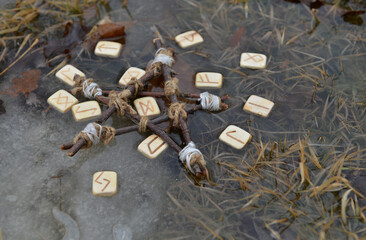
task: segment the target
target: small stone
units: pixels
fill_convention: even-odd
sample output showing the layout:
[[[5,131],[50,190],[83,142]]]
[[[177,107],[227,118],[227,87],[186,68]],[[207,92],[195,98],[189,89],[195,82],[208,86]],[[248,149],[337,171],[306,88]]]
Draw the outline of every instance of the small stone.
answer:
[[[113,240],[132,240],[132,233],[131,229],[127,226],[121,224],[117,224],[113,226]]]
[[[5,198],[10,202],[16,202],[17,200],[17,196],[13,195],[10,195]]]

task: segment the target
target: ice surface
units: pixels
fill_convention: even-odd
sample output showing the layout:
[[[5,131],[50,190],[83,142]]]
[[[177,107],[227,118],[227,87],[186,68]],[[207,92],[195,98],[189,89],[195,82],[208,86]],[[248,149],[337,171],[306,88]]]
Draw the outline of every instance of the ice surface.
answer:
[[[80,238],[80,233],[77,224],[69,215],[65,213],[60,211],[55,207],[52,211],[54,218],[63,224],[65,228],[65,234],[62,239],[63,240],[79,240]]]

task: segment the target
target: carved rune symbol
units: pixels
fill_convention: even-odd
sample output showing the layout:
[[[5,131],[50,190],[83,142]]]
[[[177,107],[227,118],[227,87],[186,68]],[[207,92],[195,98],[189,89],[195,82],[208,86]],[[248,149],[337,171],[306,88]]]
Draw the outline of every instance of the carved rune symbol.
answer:
[[[71,81],[73,81],[73,79],[71,79],[71,77],[65,74],[65,72],[69,72],[71,70],[70,66],[68,69],[64,69],[61,73],[64,77]]]
[[[257,63],[262,61],[265,59],[260,55],[250,55],[249,53],[245,53],[250,57],[246,59],[243,61],[247,61],[252,59],[253,61]]]
[[[83,110],[80,110],[80,107],[82,106],[78,106],[76,107],[77,109],[76,108],[75,113],[80,113],[84,112],[93,111],[92,114],[94,114],[97,110],[97,108],[91,108]]]
[[[156,148],[153,150],[151,149],[151,145],[155,140],[159,138],[157,135],[155,138],[154,138],[147,144],[150,154],[153,154],[161,148],[165,143],[163,142]]]
[[[149,101],[148,99],[147,104],[143,103],[144,102],[139,102],[140,106],[144,116],[147,115],[148,111],[151,110],[149,111],[154,112],[154,108],[150,100]]]
[[[226,131],[226,135],[235,140],[243,144],[246,144],[244,142],[235,137],[230,134],[232,133],[236,133],[236,130],[231,131],[227,132]]]
[[[52,98],[54,99],[58,100],[57,101],[58,106],[60,104],[65,104],[65,108],[67,108],[68,104],[73,102],[71,101],[67,101],[69,100],[68,97],[69,96],[61,96],[61,93],[59,93],[58,97]],[[66,100],[61,102],[62,99],[64,99]]]
[[[182,37],[178,42],[186,41],[193,42],[196,34],[197,34],[197,32],[193,32],[193,33],[182,36]]]
[[[129,81],[134,77],[138,78],[140,76],[141,72],[135,71],[129,71],[126,73],[130,76],[127,76],[123,77],[123,80],[127,85],[128,81]]]
[[[261,108],[268,110],[270,109],[264,106],[261,106],[261,105],[250,102],[248,104]]]
[[[110,183],[110,180],[109,180],[105,178],[102,179],[107,182],[107,183],[101,191],[103,192],[107,187]],[[101,172],[97,178],[96,177],[95,182],[99,184],[103,184],[103,183],[98,181],[98,179],[102,176],[104,172]]]
[[[202,80],[197,82],[199,82],[211,84],[216,84],[219,82],[214,82],[210,81],[210,80],[207,74],[205,74],[205,80],[202,76],[202,74],[199,74],[199,78]]]

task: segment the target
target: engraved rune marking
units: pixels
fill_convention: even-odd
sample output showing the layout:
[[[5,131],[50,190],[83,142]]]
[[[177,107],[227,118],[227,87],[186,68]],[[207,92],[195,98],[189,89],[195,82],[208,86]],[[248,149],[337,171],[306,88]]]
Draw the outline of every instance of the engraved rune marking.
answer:
[[[102,52],[102,49],[119,49],[115,47],[111,47],[103,46],[106,44],[100,44],[102,45],[98,46],[99,51]]]
[[[128,72],[127,72],[129,76],[130,77],[126,76],[124,77],[123,80],[126,84],[130,79],[134,77],[138,78],[140,76],[141,72],[135,71],[130,71]]]
[[[158,136],[157,136],[153,139],[147,144],[150,154],[153,154],[161,148],[164,144],[164,142],[158,146],[155,150],[152,151],[150,146],[157,138],[158,140]]]
[[[144,102],[139,102],[141,109],[143,113],[143,115],[147,115],[148,111],[151,110],[149,111],[154,112],[154,108],[150,100],[149,101],[148,99],[147,104],[143,103]]]
[[[82,106],[78,106],[75,108],[78,108],[74,111],[77,113],[81,113],[84,112],[93,111],[92,114],[94,114],[97,110],[97,108],[91,108],[83,110],[80,111],[80,107]]]
[[[227,132],[226,131],[226,135],[230,137],[231,138],[232,138],[237,141],[243,144],[245,144],[245,143],[237,138],[232,136],[231,133],[236,133],[236,130],[233,131]]]
[[[71,81],[73,81],[73,79],[71,79],[67,74],[66,76],[65,72],[69,72],[71,70],[70,67],[69,68],[62,71],[61,74],[66,78]]]
[[[102,179],[107,182],[107,183],[101,191],[103,192],[107,187],[110,183],[110,180],[109,180],[105,178]],[[104,172],[101,172],[97,178],[96,177],[95,182],[99,184],[103,184],[103,183],[98,181],[98,179],[102,176]]]
[[[265,59],[260,55],[251,55],[248,53],[246,54],[250,57],[246,59],[243,61],[247,61],[251,59],[255,62],[257,63],[262,61]],[[256,58],[257,56],[257,60]]]
[[[211,84],[216,84],[219,82],[214,82],[210,81],[210,80],[207,74],[205,74],[206,81],[204,78],[203,78],[201,74],[199,74],[199,78],[202,80],[197,82],[199,82]]]
[[[250,104],[254,106],[268,110],[269,110],[269,108],[262,106],[251,102],[247,103]]]
[[[191,42],[195,41],[194,40],[194,36],[198,33],[195,32],[184,36],[182,36],[184,37],[177,42],[181,42],[185,40]]]
[[[68,104],[71,103],[72,103],[72,101],[68,101],[68,96],[61,96],[61,93],[59,93],[58,97],[52,98],[54,99],[58,100],[57,101],[58,106],[60,104],[65,104],[65,108],[67,108]],[[61,102],[62,99],[64,99],[66,100]]]

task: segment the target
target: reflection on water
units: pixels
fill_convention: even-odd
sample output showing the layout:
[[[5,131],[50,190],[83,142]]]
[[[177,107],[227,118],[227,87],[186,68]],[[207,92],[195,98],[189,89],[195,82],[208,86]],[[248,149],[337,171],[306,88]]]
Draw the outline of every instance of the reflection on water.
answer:
[[[68,225],[80,232],[80,239],[334,239],[342,239],[352,236],[364,237],[364,223],[365,189],[360,182],[364,182],[365,136],[365,50],[364,5],[356,1],[337,5],[318,3],[317,11],[311,11],[310,1],[260,1],[200,1],[196,0],[174,1],[129,1],[125,10],[122,1],[112,0],[107,4],[91,4],[86,7],[74,5],[70,12],[58,2],[47,8],[38,0],[37,16],[8,39],[4,37],[1,51],[7,51],[2,58],[1,71],[11,64],[38,38],[40,42],[5,73],[0,81],[0,129],[2,133],[0,155],[0,231],[5,239],[61,239],[67,235]],[[80,152],[73,158],[67,157],[60,149],[61,144],[70,141],[75,134],[84,128],[85,123],[76,123],[70,113],[63,115],[53,110],[47,111],[47,98],[59,89],[66,89],[65,85],[50,72],[61,63],[71,63],[96,80],[104,89],[113,89],[124,72],[131,66],[144,69],[155,51],[152,41],[156,36],[155,26],[162,35],[167,45],[176,51],[177,59],[174,68],[178,73],[181,92],[198,92],[193,82],[195,72],[206,71],[221,72],[224,77],[223,88],[209,91],[218,95],[230,94],[229,109],[219,113],[197,112],[189,118],[189,127],[194,141],[205,156],[216,186],[203,183],[201,187],[195,186],[179,164],[175,152],[169,149],[156,159],[148,160],[136,151],[138,145],[148,134],[131,133],[118,137],[108,146],[99,145]],[[121,58],[107,59],[96,56],[82,44],[93,25],[105,17],[124,23],[126,33]],[[115,170],[118,174],[118,194],[111,198],[94,197],[91,192],[91,180],[93,173],[102,170]],[[251,133],[254,139],[242,150],[236,150],[217,140],[220,133],[232,123]],[[275,107],[268,118],[257,117],[242,111],[244,102],[252,94],[274,101]],[[251,70],[238,67],[241,52],[263,53],[269,59],[265,70]],[[197,30],[203,37],[205,42],[192,48],[182,49],[174,42],[174,36],[189,30]],[[115,115],[106,123],[118,127],[128,126],[132,123]],[[36,80],[23,74],[38,69],[42,75]],[[22,50],[17,54],[24,37],[31,33]],[[159,88],[161,83],[155,81],[151,89]],[[176,141],[182,141],[178,135],[173,135]]]

